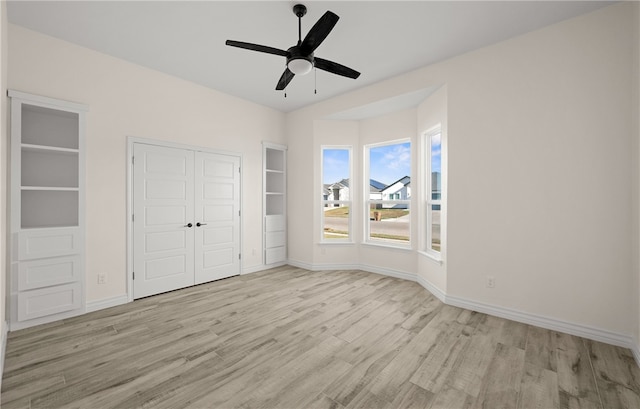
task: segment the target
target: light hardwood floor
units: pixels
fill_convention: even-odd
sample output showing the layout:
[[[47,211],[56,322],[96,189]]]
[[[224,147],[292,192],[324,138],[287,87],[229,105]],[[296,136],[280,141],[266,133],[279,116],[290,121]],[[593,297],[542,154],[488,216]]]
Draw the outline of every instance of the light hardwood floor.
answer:
[[[9,335],[1,394],[2,408],[132,408],[139,407],[178,408],[562,408],[640,408],[640,372],[629,350],[445,305],[416,283],[360,271],[336,271],[314,272],[288,266],[220,281],[148,298],[52,324],[14,332]]]

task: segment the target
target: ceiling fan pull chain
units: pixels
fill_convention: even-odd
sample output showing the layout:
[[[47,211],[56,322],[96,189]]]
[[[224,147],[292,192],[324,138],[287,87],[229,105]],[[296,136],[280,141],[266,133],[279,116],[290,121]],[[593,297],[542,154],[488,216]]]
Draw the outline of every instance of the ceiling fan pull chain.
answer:
[[[314,94],[317,94],[317,68],[314,67]]]

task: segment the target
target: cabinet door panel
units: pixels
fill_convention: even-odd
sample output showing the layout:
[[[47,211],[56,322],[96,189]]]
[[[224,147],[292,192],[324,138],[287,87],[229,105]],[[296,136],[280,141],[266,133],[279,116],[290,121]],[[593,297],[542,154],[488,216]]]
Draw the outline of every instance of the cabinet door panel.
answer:
[[[58,286],[21,292],[18,295],[18,320],[23,321],[47,316],[77,309],[81,307],[81,302],[82,292],[80,283],[72,283]]]
[[[285,247],[276,247],[278,248],[265,249],[265,259],[266,264],[270,264],[284,261],[286,258],[286,251]]]
[[[25,230],[18,233],[18,260],[26,260],[69,255],[79,253],[81,248],[80,235],[80,230],[77,228],[61,228],[57,229]]]
[[[265,219],[265,226],[266,232],[280,231],[284,231],[285,229],[285,220],[284,216],[275,216],[271,215],[273,216],[266,216]]]
[[[81,279],[81,275],[80,256],[65,257],[28,261],[23,262],[19,264],[19,269],[18,290],[22,291],[78,281]]]
[[[286,241],[285,234],[285,233],[281,231],[282,232],[270,232],[266,233],[265,238],[265,244],[266,248],[269,248],[280,247],[284,246]]]

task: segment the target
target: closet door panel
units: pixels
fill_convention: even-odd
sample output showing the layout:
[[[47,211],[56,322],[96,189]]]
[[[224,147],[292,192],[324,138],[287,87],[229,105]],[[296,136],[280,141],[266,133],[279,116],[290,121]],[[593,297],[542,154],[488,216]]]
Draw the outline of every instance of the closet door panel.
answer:
[[[240,239],[239,235],[240,227],[240,157],[202,152],[196,152],[195,174],[196,196],[195,200],[196,218],[195,243],[195,283],[201,283],[236,275],[240,274]]]
[[[189,286],[194,284],[194,267],[193,257],[194,229],[193,225],[194,215],[194,185],[193,180],[194,152],[181,149],[141,144],[135,144],[134,152],[134,299]]]

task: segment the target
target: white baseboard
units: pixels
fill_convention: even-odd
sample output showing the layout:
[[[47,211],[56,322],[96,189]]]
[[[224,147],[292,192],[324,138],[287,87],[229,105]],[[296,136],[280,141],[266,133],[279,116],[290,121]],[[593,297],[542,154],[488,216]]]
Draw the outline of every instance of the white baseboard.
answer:
[[[1,390],[2,377],[4,369],[5,356],[6,350],[8,331],[8,325],[6,321],[2,319],[1,326],[1,342],[0,349],[1,347],[0,354],[0,388]]]
[[[287,260],[288,264],[295,267],[301,268],[312,271],[330,270],[334,269],[329,267],[325,268],[321,265],[316,265],[296,260],[290,259]]]
[[[87,301],[86,308],[87,313],[96,311],[128,303],[130,301],[127,294],[122,295],[105,299],[88,302]]]
[[[361,270],[417,282],[428,291],[445,304],[467,309],[515,321],[577,336],[613,345],[629,348],[632,352],[638,365],[640,366],[640,346],[634,342],[631,336],[585,325],[578,324],[503,307],[449,295],[419,275],[375,266],[360,264],[312,264],[296,260],[288,259],[289,265],[313,271],[330,270]]]
[[[244,268],[242,270],[240,273],[240,275],[244,275],[253,273],[257,272],[262,271],[269,268],[262,264],[258,265]]]
[[[504,307],[492,305],[459,297],[447,295],[444,300],[446,304],[479,312],[547,329],[565,333],[605,343],[632,349],[633,344],[631,336],[621,334],[606,330],[585,325],[573,323]]]
[[[402,279],[410,281],[417,281],[417,275],[414,273],[410,273],[402,271],[384,268],[368,265],[360,265],[358,266],[352,266],[351,269],[359,269],[365,271],[383,275]]]
[[[312,271],[348,270],[359,270],[407,280],[412,281],[416,281],[416,274],[411,273],[363,264],[311,264],[304,262],[289,259],[288,264],[297,267],[306,269]]]
[[[441,301],[441,302],[446,303],[446,293],[441,290],[441,289],[437,287],[427,280],[419,275],[417,275],[417,283],[418,283],[433,295]]]
[[[636,362],[639,367],[640,367],[640,346],[637,341],[634,340],[630,349],[631,349],[632,352]]]

